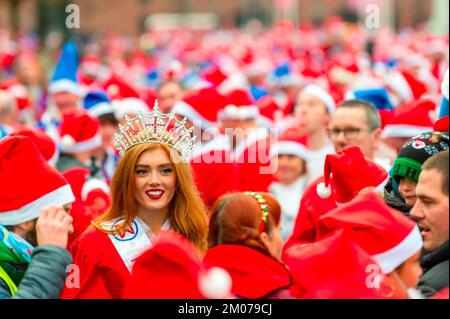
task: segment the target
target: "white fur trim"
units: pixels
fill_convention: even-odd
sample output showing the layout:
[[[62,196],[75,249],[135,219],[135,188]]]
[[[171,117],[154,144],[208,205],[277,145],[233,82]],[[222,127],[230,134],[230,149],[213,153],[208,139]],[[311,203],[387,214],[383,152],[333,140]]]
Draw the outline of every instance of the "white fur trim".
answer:
[[[74,202],[75,198],[71,189],[70,185],[67,184],[46,194],[32,202],[18,209],[10,211],[4,212],[0,212],[0,224],[7,226],[18,225],[22,223],[30,221],[38,218],[42,209],[51,205],[65,205]]]
[[[89,178],[84,184],[81,191],[81,198],[84,202],[86,200],[90,192],[96,189],[99,189],[103,191],[107,194],[110,194],[110,189],[106,183],[102,180],[97,178]]]
[[[291,141],[283,141],[277,143],[273,146],[271,148],[270,152],[271,156],[276,156],[281,154],[292,155],[299,157],[306,161],[308,160],[308,149],[303,145],[302,144]]]
[[[79,84],[74,82],[70,80],[62,79],[64,80],[58,80],[50,83],[48,91],[50,92],[48,93],[54,94],[62,92],[68,92],[78,96],[78,97],[82,97],[86,94],[85,93],[83,89]]]
[[[126,115],[136,115],[139,113],[137,112],[147,113],[150,111],[146,103],[141,100],[137,98],[126,98],[118,101],[114,101],[113,104],[114,114],[117,120],[121,120]]]
[[[220,120],[235,119],[241,120],[252,119],[257,119],[259,115],[259,109],[258,107],[253,105],[245,106],[239,106],[239,107],[229,104],[231,105],[227,105],[224,109],[219,111],[218,115],[218,119]]]
[[[114,114],[114,112],[111,104],[106,102],[101,102],[90,108],[88,111],[89,112],[93,115],[97,117],[107,114]]]
[[[211,128],[217,126],[212,122],[206,119],[196,111],[193,107],[182,100],[178,100],[175,104],[172,110],[173,113],[186,117],[189,120],[193,122],[200,121],[202,128]]]
[[[102,138],[99,132],[95,136],[89,139],[82,142],[78,142],[76,143],[72,146],[61,144],[61,151],[65,153],[69,153],[70,154],[83,152],[90,151],[99,147],[102,145]]]
[[[334,114],[336,107],[334,100],[328,92],[322,88],[316,85],[309,85],[304,89],[302,90],[300,94],[305,94],[303,93],[309,94],[318,98],[324,103],[330,115]]]
[[[385,252],[372,256],[379,264],[385,274],[388,274],[395,270],[395,269],[416,253],[421,250],[423,245],[423,240],[419,229],[416,225],[414,228],[403,241],[394,247]]]
[[[434,129],[431,127],[427,127],[411,125],[406,125],[392,124],[390,125],[386,125],[384,129],[383,128],[382,136],[383,138],[398,137],[405,137],[405,138],[414,136],[425,132],[431,131]]]

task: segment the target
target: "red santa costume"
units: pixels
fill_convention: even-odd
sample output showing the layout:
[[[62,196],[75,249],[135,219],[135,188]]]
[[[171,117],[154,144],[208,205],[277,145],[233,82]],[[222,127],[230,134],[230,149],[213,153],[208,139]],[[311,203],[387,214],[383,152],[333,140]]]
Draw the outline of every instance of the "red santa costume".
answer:
[[[233,160],[235,168],[236,185],[236,189],[240,191],[246,191],[267,192],[270,184],[273,180],[270,153],[271,138],[270,134],[266,128],[261,128],[255,127],[250,129],[246,129],[243,136],[238,140],[233,149]],[[259,110],[252,100],[248,92],[241,90],[235,90],[227,95],[229,104],[219,112],[218,117],[219,121],[230,120],[244,121],[249,120],[257,120],[259,116]]]
[[[74,257],[74,264],[78,266],[80,279],[79,285],[67,285],[61,294],[61,298],[66,299],[115,299],[122,298],[127,284],[131,277],[131,271],[133,263],[140,254],[153,245],[151,239],[153,234],[147,225],[140,218],[135,218],[133,224],[124,235],[110,235],[97,229],[90,229],[76,239],[71,248],[71,252]],[[113,230],[121,221],[118,220],[102,226],[106,229]],[[169,222],[165,223],[162,229],[169,229]]]
[[[350,146],[335,154],[327,155],[324,168],[324,176],[318,179],[309,186],[305,191],[302,198],[293,233],[284,246],[284,255],[290,246],[296,243],[303,243],[314,242],[317,238],[317,229],[318,219],[323,215],[334,209],[343,203],[349,202],[362,190],[368,187],[375,187],[383,183],[388,177],[388,173],[379,165],[365,158],[359,147]]]
[[[200,138],[198,138],[190,159],[190,164],[194,174],[197,187],[203,199],[207,206],[212,207],[217,198],[226,193],[234,190],[234,169],[231,158],[231,146],[228,138],[224,135],[219,133],[217,129],[217,113],[226,105],[226,99],[213,88],[209,87],[194,91],[182,100],[175,103],[173,113],[183,116],[195,124],[195,126],[202,129]],[[208,141],[202,140],[211,137]]]

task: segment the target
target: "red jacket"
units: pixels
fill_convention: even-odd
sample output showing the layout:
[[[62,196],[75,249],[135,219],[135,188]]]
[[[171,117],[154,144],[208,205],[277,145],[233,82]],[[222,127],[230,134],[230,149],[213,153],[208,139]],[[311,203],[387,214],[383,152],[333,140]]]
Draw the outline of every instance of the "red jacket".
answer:
[[[203,264],[207,267],[220,267],[226,270],[230,275],[232,279],[232,288],[231,293],[239,298],[255,299],[284,297],[288,296],[287,290],[291,287],[293,281],[290,273],[284,265],[275,259],[265,255],[257,250],[241,245],[219,245],[208,250],[205,256]]]
[[[78,266],[79,282],[79,287],[70,288],[66,285],[61,296],[62,299],[113,299],[121,298],[124,291],[126,282],[131,279],[131,275],[107,234],[96,229],[92,229],[79,236],[72,246],[71,252],[74,260],[74,265]]]

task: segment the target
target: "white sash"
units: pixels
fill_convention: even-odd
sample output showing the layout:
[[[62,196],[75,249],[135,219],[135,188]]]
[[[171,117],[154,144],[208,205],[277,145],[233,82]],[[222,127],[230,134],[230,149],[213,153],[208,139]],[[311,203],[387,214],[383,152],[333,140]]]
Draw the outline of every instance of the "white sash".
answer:
[[[151,240],[154,234],[146,224],[140,218],[136,217],[131,226],[123,236],[112,234],[108,235],[110,239],[130,273],[135,261],[141,254],[152,246]],[[105,226],[111,230],[117,227],[124,219],[119,219]],[[170,228],[169,220],[167,219],[160,229],[162,230],[166,230]]]

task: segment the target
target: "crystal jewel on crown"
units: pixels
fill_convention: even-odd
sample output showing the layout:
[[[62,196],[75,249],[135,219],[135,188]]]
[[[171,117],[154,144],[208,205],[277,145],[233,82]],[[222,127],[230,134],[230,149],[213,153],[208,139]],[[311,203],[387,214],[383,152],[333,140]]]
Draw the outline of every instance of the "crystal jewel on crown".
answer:
[[[115,134],[115,146],[121,156],[129,149],[135,145],[147,143],[158,143],[167,145],[178,151],[182,158],[186,160],[192,151],[196,137],[193,134],[194,127],[186,128],[186,117],[179,121],[173,113],[164,114],[159,111],[158,101],[155,100],[153,110],[147,113],[138,112],[136,118],[129,118],[126,114],[125,118],[126,124],[119,124],[119,132]]]

